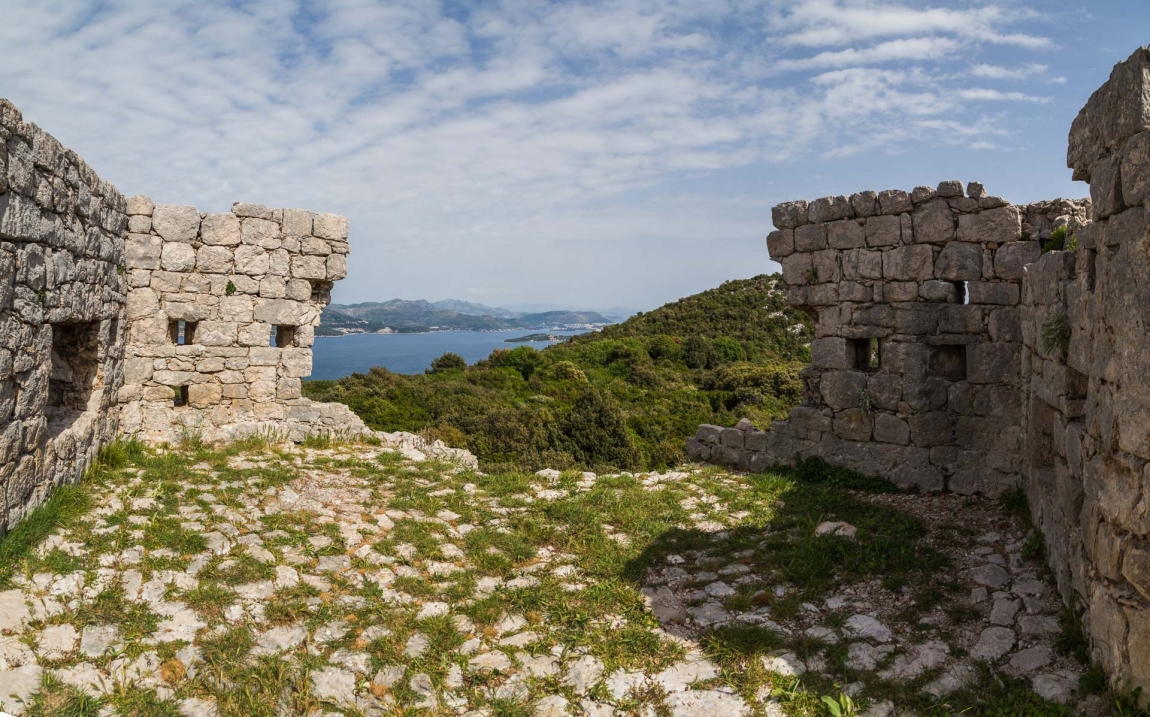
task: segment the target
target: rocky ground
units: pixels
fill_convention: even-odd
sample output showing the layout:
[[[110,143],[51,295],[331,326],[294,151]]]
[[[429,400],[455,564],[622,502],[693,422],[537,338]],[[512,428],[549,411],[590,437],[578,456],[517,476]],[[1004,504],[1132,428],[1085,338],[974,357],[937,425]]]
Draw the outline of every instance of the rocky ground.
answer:
[[[786,474],[749,476],[696,467],[659,474],[484,474],[367,445],[284,447],[251,443],[218,450],[201,447],[168,452],[118,447],[70,499],[83,507],[2,574],[0,596],[0,706],[12,715],[363,715],[418,714],[517,715],[821,715],[834,713],[871,715],[1104,713],[1100,698],[1080,694],[1085,666],[1058,652],[1075,638],[1038,557],[1041,547],[994,501],[949,495],[921,496],[897,493],[886,484],[821,467]]]

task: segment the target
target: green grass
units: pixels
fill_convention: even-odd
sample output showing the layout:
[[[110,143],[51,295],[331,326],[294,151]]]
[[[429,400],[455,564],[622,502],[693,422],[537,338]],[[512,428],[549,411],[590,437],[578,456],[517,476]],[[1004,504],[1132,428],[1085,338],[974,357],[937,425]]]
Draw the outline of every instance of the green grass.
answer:
[[[88,512],[91,506],[91,497],[87,487],[83,484],[74,486],[62,486],[56,489],[48,500],[26,517],[0,541],[0,588],[10,587],[12,579],[23,563],[30,556],[35,547],[61,526],[68,524]]]

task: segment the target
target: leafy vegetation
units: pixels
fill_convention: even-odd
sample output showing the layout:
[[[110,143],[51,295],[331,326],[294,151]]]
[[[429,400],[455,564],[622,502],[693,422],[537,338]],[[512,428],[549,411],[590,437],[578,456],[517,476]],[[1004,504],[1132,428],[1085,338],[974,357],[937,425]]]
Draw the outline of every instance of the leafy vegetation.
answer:
[[[1069,345],[1071,334],[1067,313],[1063,312],[1052,312],[1041,328],[1041,342],[1043,351],[1046,355],[1064,359]]]
[[[305,395],[316,400],[344,402],[375,430],[416,432],[474,452],[488,470],[503,468],[653,468],[673,464],[682,458],[686,440],[701,423],[731,424],[744,417],[764,426],[802,398],[799,371],[809,357],[810,319],[787,306],[778,276],[763,276],[731,282],[538,352],[529,346],[498,350],[471,367],[451,353],[435,360],[425,375],[398,375],[379,367],[335,381],[305,382]]]
[[[1074,235],[1068,235],[1068,227],[1062,226],[1053,230],[1050,237],[1043,243],[1041,249],[1042,253],[1053,251],[1072,250],[1077,248],[1077,241]],[[1068,246],[1068,240],[1072,245],[1074,246]]]

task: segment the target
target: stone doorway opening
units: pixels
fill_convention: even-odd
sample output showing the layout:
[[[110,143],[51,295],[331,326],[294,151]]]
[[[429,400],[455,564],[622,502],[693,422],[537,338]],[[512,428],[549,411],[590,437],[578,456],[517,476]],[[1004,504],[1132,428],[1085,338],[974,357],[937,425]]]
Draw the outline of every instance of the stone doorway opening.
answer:
[[[92,393],[99,383],[100,372],[99,353],[99,320],[90,322],[62,323],[52,325],[51,370],[48,383],[48,400],[45,410],[51,435],[57,435],[71,426],[88,408]]]

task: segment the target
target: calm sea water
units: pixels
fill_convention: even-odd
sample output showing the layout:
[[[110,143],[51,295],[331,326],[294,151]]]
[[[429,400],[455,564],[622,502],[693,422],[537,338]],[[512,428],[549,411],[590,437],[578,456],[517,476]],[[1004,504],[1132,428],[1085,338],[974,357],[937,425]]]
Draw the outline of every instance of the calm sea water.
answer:
[[[376,366],[382,366],[395,373],[411,374],[422,373],[434,359],[449,351],[459,354],[470,364],[488,357],[494,349],[527,345],[541,350],[551,342],[506,343],[505,339],[539,332],[528,331],[509,332],[446,331],[420,334],[359,334],[340,337],[316,337],[313,349],[313,379],[335,379],[357,372],[363,373]],[[585,332],[581,331],[550,331],[545,333],[570,336]]]

